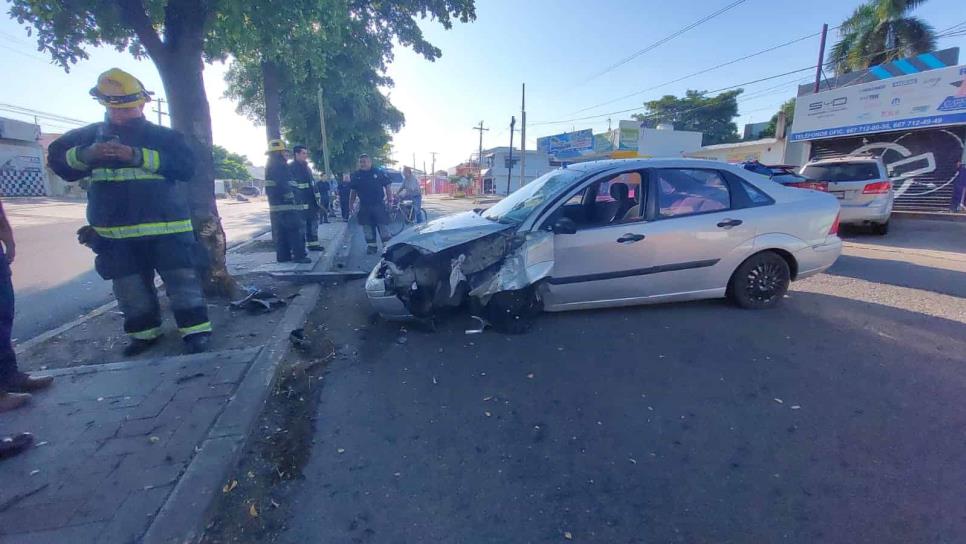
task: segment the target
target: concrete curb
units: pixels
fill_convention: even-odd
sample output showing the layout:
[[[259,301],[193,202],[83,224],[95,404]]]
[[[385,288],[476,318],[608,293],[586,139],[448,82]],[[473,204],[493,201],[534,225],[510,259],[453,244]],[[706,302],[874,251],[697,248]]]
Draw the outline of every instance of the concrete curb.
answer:
[[[276,378],[278,365],[291,350],[289,331],[301,327],[318,300],[321,290],[320,284],[311,284],[300,288],[298,297],[290,304],[266,345],[258,354],[230,400],[212,426],[193,459],[140,540],[144,544],[195,543],[203,537],[208,512],[214,499],[240,457],[252,426],[263,409]],[[333,265],[334,253],[319,260],[315,269]],[[344,228],[334,237],[337,247],[343,243],[348,229]]]
[[[959,222],[966,222],[966,213],[928,212],[902,211],[893,211],[891,218],[901,220],[925,220],[936,221]]]

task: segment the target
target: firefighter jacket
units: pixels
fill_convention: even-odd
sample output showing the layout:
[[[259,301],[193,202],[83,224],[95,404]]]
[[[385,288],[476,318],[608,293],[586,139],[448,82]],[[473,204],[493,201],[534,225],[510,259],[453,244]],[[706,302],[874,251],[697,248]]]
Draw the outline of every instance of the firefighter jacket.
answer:
[[[50,144],[48,151],[49,166],[57,175],[69,182],[89,178],[87,221],[100,237],[112,239],[128,239],[191,232],[192,228],[187,200],[175,184],[180,181],[190,181],[195,169],[195,159],[182,134],[176,131],[155,125],[142,118],[123,125],[97,123],[68,132]],[[115,137],[119,143],[135,148],[135,161],[129,164],[113,163],[87,164],[80,158],[87,146]]]
[[[266,167],[266,194],[268,198],[270,212],[277,213],[277,212],[300,211],[306,209],[299,200],[296,187],[291,174],[291,169],[285,161],[272,158]]]
[[[289,164],[299,200],[307,209],[316,210],[320,208],[320,195],[311,172],[307,164],[296,160],[294,160]]]

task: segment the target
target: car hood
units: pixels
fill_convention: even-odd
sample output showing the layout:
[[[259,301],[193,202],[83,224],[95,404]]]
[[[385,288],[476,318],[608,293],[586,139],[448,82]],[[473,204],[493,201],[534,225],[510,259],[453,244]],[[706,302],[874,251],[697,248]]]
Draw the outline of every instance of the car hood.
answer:
[[[408,228],[392,239],[388,247],[403,244],[408,244],[429,252],[434,253],[499,232],[514,228],[514,225],[500,223],[486,219],[474,212],[470,211],[447,216]]]

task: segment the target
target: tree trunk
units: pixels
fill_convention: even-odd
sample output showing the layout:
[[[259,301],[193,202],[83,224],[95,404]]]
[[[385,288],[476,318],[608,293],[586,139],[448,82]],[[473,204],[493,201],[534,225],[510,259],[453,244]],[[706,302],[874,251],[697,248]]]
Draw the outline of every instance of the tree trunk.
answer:
[[[280,124],[280,95],[281,93],[278,67],[273,61],[263,60],[261,64],[263,79],[263,88],[265,103],[266,135],[268,140],[281,139]]]
[[[203,80],[203,62],[200,49],[196,54],[176,54],[154,59],[162,80],[169,102],[172,127],[184,134],[195,155],[196,167],[194,177],[182,187],[189,204],[195,234],[207,254],[208,262],[202,279],[205,292],[212,296],[239,298],[243,291],[227,270],[226,255],[226,238],[216,206],[214,192],[214,181],[215,173],[212,152],[212,136],[210,111]]]

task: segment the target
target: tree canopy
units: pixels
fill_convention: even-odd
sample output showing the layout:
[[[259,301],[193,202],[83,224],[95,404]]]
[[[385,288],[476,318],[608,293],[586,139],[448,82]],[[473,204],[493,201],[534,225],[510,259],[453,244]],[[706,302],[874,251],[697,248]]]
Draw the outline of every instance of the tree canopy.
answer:
[[[215,167],[215,175],[216,179],[227,179],[247,181],[251,179],[251,175],[246,166],[251,164],[246,156],[233,153],[218,145],[213,145],[213,155]]]
[[[787,134],[792,125],[795,113],[796,99],[797,98],[793,97],[783,103],[779,108],[779,112],[785,112],[786,122],[786,134]],[[779,113],[777,111],[769,121],[768,126],[759,133],[759,138],[764,138],[775,137],[776,133],[778,117]]]
[[[852,15],[841,24],[839,30],[842,39],[830,49],[828,60],[837,74],[847,73],[933,50],[936,46],[936,37],[933,27],[921,19],[909,14],[926,0],[869,0],[856,8]]]
[[[742,93],[742,88],[722,93],[712,97],[707,97],[705,92],[694,90],[688,90],[684,97],[679,98],[673,95],[666,95],[659,99],[644,103],[647,112],[643,114],[634,114],[633,118],[651,127],[664,123],[671,123],[678,130],[703,132],[703,146],[737,141],[739,137],[734,119],[738,114],[738,107],[736,97]]]

